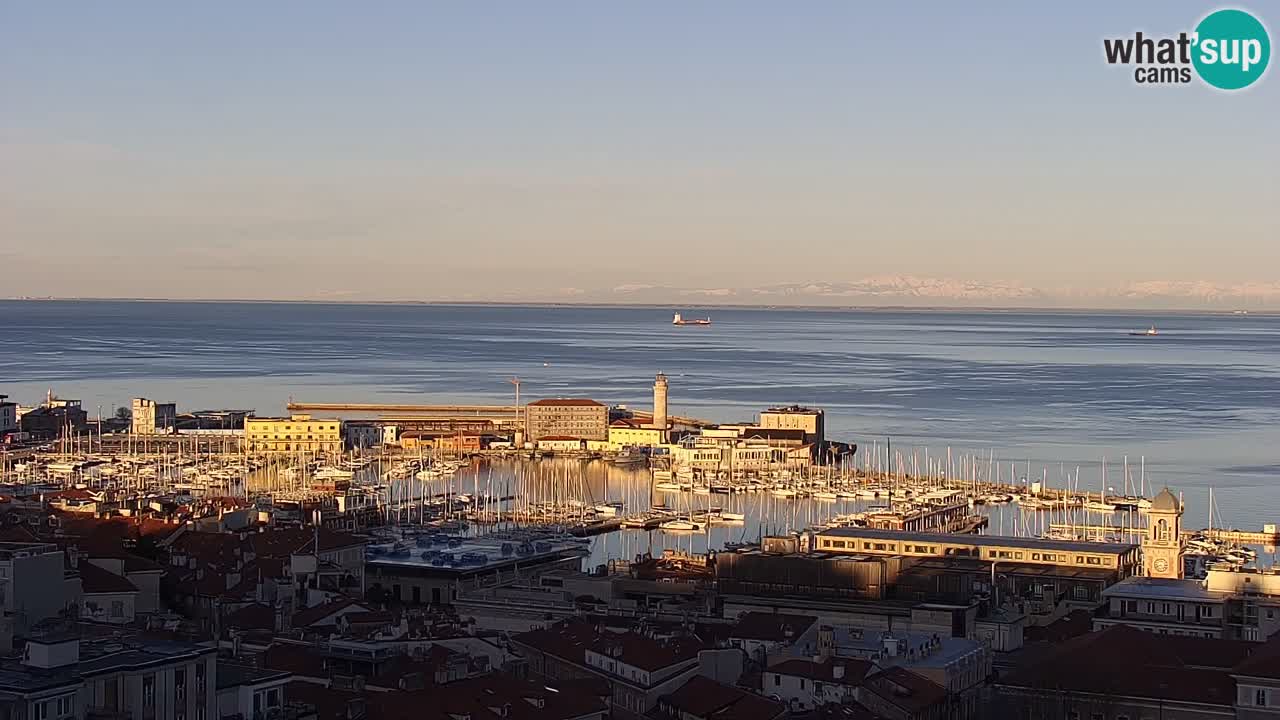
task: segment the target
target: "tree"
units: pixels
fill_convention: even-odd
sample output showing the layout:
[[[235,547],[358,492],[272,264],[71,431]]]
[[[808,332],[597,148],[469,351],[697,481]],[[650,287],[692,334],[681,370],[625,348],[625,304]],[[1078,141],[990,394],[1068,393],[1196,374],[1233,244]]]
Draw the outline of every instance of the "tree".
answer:
[[[115,413],[115,419],[126,422],[132,420],[132,414],[130,409],[126,407],[119,407]]]

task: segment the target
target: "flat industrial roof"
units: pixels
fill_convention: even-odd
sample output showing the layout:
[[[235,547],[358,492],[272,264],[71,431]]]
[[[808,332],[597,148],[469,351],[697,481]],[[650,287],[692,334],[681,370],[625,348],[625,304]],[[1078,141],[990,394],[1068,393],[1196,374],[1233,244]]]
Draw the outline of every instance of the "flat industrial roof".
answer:
[[[1137,544],[1053,540],[1040,538],[1025,538],[1005,536],[992,536],[952,533],[915,532],[846,527],[828,529],[818,533],[818,537],[838,537],[874,540],[965,544],[983,547],[1016,547],[1064,552],[1125,553],[1137,548]]]
[[[577,539],[528,537],[524,538],[493,535],[481,537],[448,536],[449,541],[418,545],[414,537],[400,543],[402,550],[407,548],[408,554],[398,556],[391,554],[397,542],[370,542],[367,548],[366,565],[371,566],[414,568],[440,573],[461,574],[490,570],[512,564],[553,559],[584,548],[586,544]],[[453,562],[435,563],[441,552],[452,556]],[[525,540],[532,546],[529,552],[520,555],[519,548]],[[428,538],[445,538],[444,534],[418,536]],[[462,561],[465,554],[471,557],[469,562]],[[505,553],[504,546],[510,546]]]

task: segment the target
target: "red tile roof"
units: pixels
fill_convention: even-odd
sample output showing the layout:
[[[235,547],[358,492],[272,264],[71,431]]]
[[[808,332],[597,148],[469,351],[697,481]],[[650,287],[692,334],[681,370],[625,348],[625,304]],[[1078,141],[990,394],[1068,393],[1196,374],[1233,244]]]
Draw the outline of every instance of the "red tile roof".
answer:
[[[947,698],[947,690],[931,680],[902,667],[894,666],[873,674],[864,680],[863,687],[877,696],[882,700],[904,710],[911,715],[922,712],[928,708],[943,704]]]
[[[275,630],[275,613],[274,609],[260,603],[251,603],[228,615],[223,623],[228,627],[233,627],[245,630]]]
[[[768,666],[768,672],[795,677],[800,677],[828,683],[855,686],[861,685],[868,672],[875,668],[874,663],[865,660],[841,658],[837,659],[827,658],[821,661],[804,658],[790,658]],[[836,678],[837,667],[842,668],[842,677]]]
[[[549,406],[572,407],[605,407],[603,404],[591,399],[579,398],[552,398],[548,399],[543,399],[528,403],[531,406]]]
[[[999,682],[1003,685],[1055,692],[1065,691],[1102,694],[1118,697],[1156,698],[1230,706],[1234,701],[1235,683],[1228,668],[1238,664],[1249,654],[1250,644],[1234,641],[1176,637],[1145,632],[1126,625],[1117,625],[1062,642],[1051,651],[1041,655],[1035,663],[1019,667]]]
[[[661,698],[660,703],[676,710],[683,716],[692,716],[699,719],[752,720],[772,720],[786,715],[786,707],[781,703],[766,697],[725,685],[700,675],[695,675],[676,691]]]
[[[294,614],[291,620],[291,628],[304,628],[313,626],[318,622],[343,611],[355,613],[369,612],[371,608],[355,600],[349,599],[343,599],[304,609]]]
[[[538,651],[545,652],[578,665],[586,666],[586,650],[608,655],[618,653],[614,656],[623,663],[648,671],[655,671],[695,660],[699,652],[710,647],[698,638],[688,636],[664,638],[652,637],[632,631],[616,632],[594,623],[574,618],[562,621],[546,628],[519,634],[513,640]]]
[[[1248,658],[1237,664],[1234,668],[1234,674],[1241,676],[1280,680],[1280,634],[1276,634],[1257,648]]]

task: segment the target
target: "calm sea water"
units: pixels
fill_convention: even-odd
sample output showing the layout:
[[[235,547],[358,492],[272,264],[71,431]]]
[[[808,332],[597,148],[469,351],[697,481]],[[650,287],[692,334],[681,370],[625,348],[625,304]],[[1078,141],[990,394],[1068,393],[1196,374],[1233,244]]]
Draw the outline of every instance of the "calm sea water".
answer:
[[[895,451],[992,453],[1006,464],[1031,462],[1035,478],[1046,472],[1051,484],[1080,467],[1081,486],[1122,488],[1120,463],[1145,457],[1148,481],[1184,493],[1192,526],[1205,524],[1209,487],[1213,487],[1221,522],[1242,527],[1280,521],[1280,316],[1248,315],[681,308],[689,316],[711,314],[711,327],[673,327],[668,308],[632,308],[132,302],[0,302],[0,392],[27,403],[52,390],[106,413],[137,395],[178,402],[182,409],[250,407],[262,414],[282,413],[286,401],[510,402],[510,377],[520,376],[524,398],[579,394],[648,408],[653,375],[660,370],[670,377],[672,410],[679,414],[726,421],[743,420],[769,405],[799,403],[826,408],[830,436],[868,446],[891,438]],[[1127,335],[1154,323],[1161,333],[1152,339]]]

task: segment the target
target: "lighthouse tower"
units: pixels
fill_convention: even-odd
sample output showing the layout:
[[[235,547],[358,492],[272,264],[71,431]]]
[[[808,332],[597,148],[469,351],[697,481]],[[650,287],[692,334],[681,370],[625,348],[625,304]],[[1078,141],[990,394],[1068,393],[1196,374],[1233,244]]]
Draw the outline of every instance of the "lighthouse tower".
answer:
[[[659,429],[666,429],[668,424],[667,411],[668,389],[668,382],[666,377],[663,373],[659,372],[656,376],[653,388],[653,425]]]

